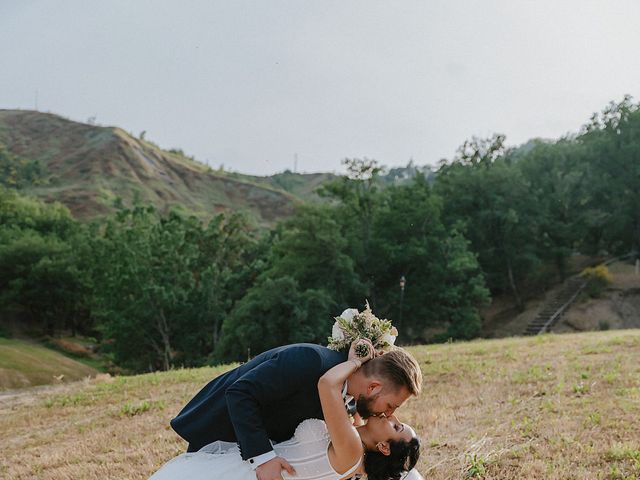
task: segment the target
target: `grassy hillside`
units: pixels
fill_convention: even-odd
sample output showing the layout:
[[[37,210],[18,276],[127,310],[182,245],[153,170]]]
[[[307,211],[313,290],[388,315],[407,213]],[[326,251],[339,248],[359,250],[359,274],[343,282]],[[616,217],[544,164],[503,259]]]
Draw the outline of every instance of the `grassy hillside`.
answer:
[[[242,175],[240,177],[259,184],[266,185],[272,188],[283,190],[292,194],[299,198],[306,200],[319,200],[316,190],[323,184],[336,179],[336,175],[329,173],[294,173],[288,170],[284,172],[265,177]]]
[[[156,205],[159,209],[164,210],[172,206],[193,213],[202,218],[209,218],[220,211],[237,210],[247,211],[261,225],[269,225],[291,214],[296,203],[301,201],[296,195],[286,191],[274,181],[215,171],[185,156],[178,151],[166,152],[150,142],[136,138],[119,128],[96,126],[70,121],[56,115],[30,111],[0,110],[0,144],[4,144],[9,151],[20,158],[40,162],[50,178],[48,183],[27,188],[26,192],[50,201],[57,200],[68,206],[76,217],[90,218],[113,210],[115,200],[120,197],[126,206],[135,200]],[[309,182],[300,176],[289,191],[306,194],[316,180],[310,178]]]
[[[425,384],[422,398],[411,400],[399,415],[420,431],[424,447],[419,469],[429,480],[469,478],[514,479],[631,479],[640,477],[640,439],[637,432],[640,413],[640,330],[629,330],[467,342],[411,348],[423,368]],[[16,479],[144,479],[164,462],[184,450],[187,445],[172,432],[167,422],[199,388],[227,367],[186,370],[116,378],[104,377],[71,385],[54,387],[48,392],[30,392],[0,402],[0,424],[4,440],[0,477]]]
[[[82,363],[67,357],[55,351],[34,343],[11,339],[0,338],[0,391],[4,390],[49,384],[64,381],[78,380],[98,373],[96,370]]]

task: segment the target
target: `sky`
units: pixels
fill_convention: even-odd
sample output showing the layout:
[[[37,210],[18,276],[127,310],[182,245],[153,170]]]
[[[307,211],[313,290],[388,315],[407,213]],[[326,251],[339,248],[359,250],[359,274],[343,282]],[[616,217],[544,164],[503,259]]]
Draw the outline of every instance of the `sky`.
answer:
[[[640,3],[636,0],[312,0],[0,0],[0,108],[39,109],[84,122],[93,116],[100,125],[118,126],[136,135],[146,130],[146,137],[164,148],[178,148],[211,166],[262,176],[297,167],[298,172],[343,171],[343,158],[372,158],[387,166],[403,166],[411,159],[419,165],[435,165],[443,158],[451,159],[465,139],[503,133],[512,146],[536,137],[555,138],[577,130],[597,111],[629,94],[640,100]]]

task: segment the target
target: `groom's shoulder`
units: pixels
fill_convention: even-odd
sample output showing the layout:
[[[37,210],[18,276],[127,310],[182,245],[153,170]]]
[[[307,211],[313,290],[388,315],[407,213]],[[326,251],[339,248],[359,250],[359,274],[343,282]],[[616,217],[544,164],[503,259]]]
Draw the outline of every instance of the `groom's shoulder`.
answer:
[[[301,355],[306,356],[314,355],[318,357],[323,367],[330,368],[336,364],[345,360],[346,356],[344,353],[338,352],[321,345],[309,343],[300,343],[296,344],[292,344],[285,347],[286,348],[296,352]]]
[[[346,354],[338,352],[321,345],[309,343],[296,343],[275,348],[267,352],[269,356],[281,355],[291,358],[295,358],[318,361],[321,368],[330,368],[336,364],[346,360]]]
[[[288,351],[309,352],[313,352],[319,355],[326,356],[330,356],[340,353],[318,344],[308,343],[294,343],[296,344],[291,344],[280,347],[281,350]]]

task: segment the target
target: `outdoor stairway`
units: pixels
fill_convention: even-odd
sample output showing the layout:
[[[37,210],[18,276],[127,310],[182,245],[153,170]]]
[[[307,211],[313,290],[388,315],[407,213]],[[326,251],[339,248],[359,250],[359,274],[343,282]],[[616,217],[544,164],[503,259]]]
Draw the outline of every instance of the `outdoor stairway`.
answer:
[[[586,284],[586,282],[581,276],[574,276],[567,280],[561,292],[556,295],[553,299],[546,303],[533,321],[529,323],[525,331],[525,335],[536,335],[551,331],[549,330],[556,324],[577,297]]]

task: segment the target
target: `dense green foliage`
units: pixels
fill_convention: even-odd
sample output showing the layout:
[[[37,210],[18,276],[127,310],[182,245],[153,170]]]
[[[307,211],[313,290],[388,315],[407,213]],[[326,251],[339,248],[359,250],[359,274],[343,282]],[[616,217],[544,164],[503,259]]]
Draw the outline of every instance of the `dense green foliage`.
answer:
[[[84,243],[86,229],[72,218],[67,209],[60,204],[46,205],[39,201],[18,195],[15,191],[0,188],[0,304],[5,310],[20,309],[28,312],[31,319],[50,335],[60,329],[71,329],[74,333],[80,324],[86,325],[90,318],[88,310],[91,266]]]
[[[440,166],[434,190],[443,198],[446,225],[459,225],[477,255],[489,287],[493,293],[510,292],[518,305],[522,307],[522,285],[536,285],[541,264],[552,264],[560,280],[565,278],[569,256],[578,252],[589,254],[619,254],[640,250],[640,109],[628,97],[621,102],[609,105],[600,115],[596,114],[579,134],[566,137],[554,142],[535,140],[517,149],[505,149],[503,136],[497,135],[487,140],[474,139],[462,145],[457,158]]]
[[[628,98],[597,115],[577,134],[554,141],[534,140],[519,148],[507,149],[502,135],[465,142],[454,159],[442,163],[434,179],[412,166],[413,178],[391,183],[380,178],[383,170],[374,160],[345,160],[349,174],[326,182],[319,192],[325,202],[300,207],[295,215],[268,232],[254,230],[242,215],[219,215],[207,223],[175,212],[163,215],[148,207],[126,209],[92,224],[79,224],[61,204],[45,204],[8,189],[0,189],[0,310],[49,335],[68,330],[97,336],[117,365],[135,371],[199,365],[207,362],[240,360],[276,345],[300,341],[325,342],[335,316],[347,307],[362,307],[366,298],[378,316],[392,319],[400,331],[399,343],[477,337],[483,324],[478,310],[495,294],[508,294],[522,308],[526,291],[554,280],[540,273],[555,271],[555,281],[565,278],[571,254],[625,253],[640,246],[640,109]],[[5,185],[20,187],[16,179],[32,183],[29,162],[21,161],[26,170],[2,173]],[[15,159],[0,149],[0,165],[15,165]],[[400,277],[407,279],[404,291],[399,286]]]
[[[137,208],[122,211],[105,226],[104,232],[95,243],[98,268],[96,270],[95,313],[105,337],[113,340],[111,347],[119,364],[138,370],[159,368],[166,369],[175,364],[196,365],[202,362],[217,345],[222,321],[237,295],[237,286],[246,282],[247,273],[252,267],[252,245],[245,233],[245,225],[240,217],[216,217],[206,227],[193,217],[188,218],[172,213],[165,217],[159,217],[152,208]]]
[[[441,167],[436,184],[436,191],[443,197],[447,224],[459,226],[469,238],[483,268],[489,285],[494,290],[510,290],[519,306],[523,304],[518,283],[536,265],[535,242],[539,210],[537,204],[531,201],[528,182],[519,168],[514,168],[512,160],[505,153],[503,145],[504,137],[496,135],[492,140],[467,142],[460,150],[460,155],[452,162]]]

